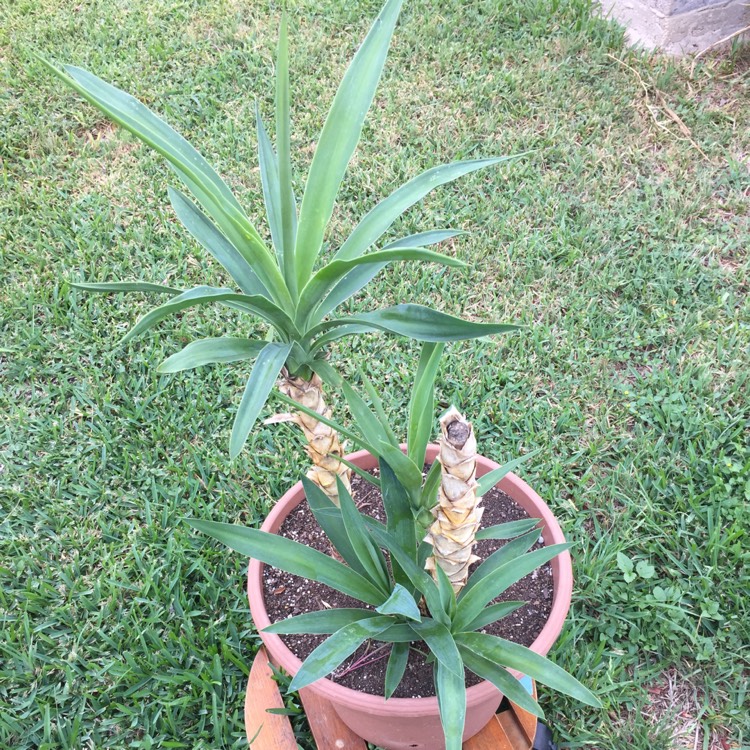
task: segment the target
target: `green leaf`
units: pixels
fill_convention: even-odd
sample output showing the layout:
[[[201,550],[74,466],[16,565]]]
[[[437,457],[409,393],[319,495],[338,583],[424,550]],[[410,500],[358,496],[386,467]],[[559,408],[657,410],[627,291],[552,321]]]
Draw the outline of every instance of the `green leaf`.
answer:
[[[528,602],[518,601],[509,601],[494,604],[484,608],[476,618],[463,629],[469,631],[479,630],[507,616],[521,607],[525,606]]]
[[[430,230],[410,235],[393,241],[383,246],[384,250],[403,247],[421,247],[442,242],[453,237],[469,233],[461,230],[444,229],[446,230]]]
[[[445,667],[438,661],[434,669],[435,688],[439,706],[440,716],[445,738],[445,750],[462,750],[462,737],[464,729],[466,709],[466,691],[463,667],[459,676]]]
[[[377,617],[377,612],[358,608],[335,608],[306,613],[275,622],[263,629],[264,633],[287,634],[331,634],[352,623],[360,621],[369,617]]]
[[[393,644],[386,669],[385,682],[385,700],[390,699],[401,681],[405,672],[408,662],[410,647],[408,643],[397,643]]]
[[[310,351],[313,353],[323,350],[332,342],[347,336],[373,332],[378,330],[371,326],[363,325],[341,325],[326,333],[319,338],[310,345]],[[320,331],[309,336],[312,338],[320,332]]]
[[[237,552],[289,573],[320,582],[370,605],[379,606],[383,601],[383,595],[368,581],[350,568],[319,551],[284,537],[258,530],[237,525],[193,519],[187,519],[187,523],[192,527],[216,539]]]
[[[457,604],[456,596],[453,588],[446,574],[438,564],[435,570],[436,581],[441,600],[442,608],[448,615],[452,619],[455,615]]]
[[[259,105],[256,100],[256,127],[258,138],[258,155],[264,200],[269,227],[279,267],[284,269],[284,255],[283,232],[281,212],[281,201],[277,158],[261,117]]]
[[[257,275],[279,304],[291,307],[291,299],[278,269],[270,253],[229,188],[199,153],[181,136],[138,100],[86,71],[72,66],[64,66],[64,71],[59,70],[44,58],[39,58],[48,69],[116,123],[123,127],[166,158],[208,214],[243,255]]]
[[[377,441],[375,454],[385,459],[392,469],[399,481],[405,488],[410,498],[417,500],[422,483],[422,469],[398,448],[381,439]]]
[[[374,385],[360,368],[358,373],[373,405],[376,414],[386,434],[388,441],[395,447],[399,447],[399,442],[390,425],[390,421],[387,415],[382,401]]]
[[[248,261],[205,214],[181,191],[172,187],[168,187],[168,195],[175,214],[188,231],[222,266],[230,275],[244,293],[252,295],[262,295],[270,299],[271,295],[267,288],[261,283]]]
[[[506,324],[480,323],[468,321],[416,304],[402,304],[396,306],[359,314],[345,318],[326,321],[315,327],[310,333],[311,338],[337,327],[354,325],[369,326],[371,330],[381,330],[421,341],[434,342],[444,342],[471,339],[518,330],[519,326]]]
[[[338,476],[336,478],[339,496],[341,514],[348,538],[356,556],[367,572],[367,577],[387,595],[392,591],[387,565],[384,557],[380,549],[372,540],[365,524],[363,517],[359,512],[349,492]]]
[[[431,618],[423,618],[421,622],[410,622],[409,625],[419,638],[425,641],[436,659],[446,668],[463,679],[463,664],[453,636],[446,626]]]
[[[461,633],[455,637],[458,643],[494,663],[516,670],[549,687],[572,697],[595,708],[601,708],[601,703],[597,697],[577,680],[552,662],[527,648],[495,636],[477,633]]]
[[[421,615],[416,602],[412,594],[400,584],[396,583],[390,596],[376,611],[384,615],[398,615],[417,622],[421,621]]]
[[[356,464],[342,457],[338,457],[341,462],[366,481],[374,486],[379,488],[381,487],[381,483],[379,479],[360,467]]]
[[[501,666],[480,655],[463,645],[459,644],[459,650],[467,668],[479,677],[492,683],[513,703],[531,714],[543,719],[544,713],[538,704],[528,692],[518,679]]]
[[[297,226],[297,209],[292,183],[292,175],[290,137],[290,105],[289,62],[287,32],[287,16],[284,10],[280,26],[277,52],[275,106],[276,114],[276,131],[278,158],[280,209],[284,258],[283,273],[288,287],[293,297],[297,298],[297,283],[295,269],[295,249]]]
[[[415,639],[414,633],[406,623],[398,623],[385,630],[377,636],[377,640],[385,642],[396,643],[412,643]]]
[[[249,339],[228,337],[219,337],[203,339],[191,342],[180,351],[172,355],[158,366],[157,371],[161,373],[174,373],[214,363],[227,363],[255,358],[264,347],[266,343]]]
[[[476,539],[496,539],[500,540],[511,539],[528,532],[538,526],[541,520],[537,518],[530,518],[504,523],[481,529],[476,533]]]
[[[387,440],[388,436],[375,415],[361,396],[344,380],[341,384],[341,388],[343,392],[356,427],[363,436],[367,436],[367,439],[374,442],[380,440]]]
[[[537,449],[523,456],[518,457],[510,461],[498,468],[491,471],[477,479],[477,485],[476,494],[480,496],[485,494],[499,483],[501,479],[520,465],[539,453],[542,449]]]
[[[172,295],[179,295],[183,291],[178,289],[163,285],[146,282],[119,282],[86,283],[80,282],[71,282],[71,286],[75,288],[91,292],[113,293],[122,292],[166,293]]]
[[[341,511],[315,483],[303,475],[302,482],[308,504],[319,525],[343,560],[353,569],[363,576],[371,580],[367,573],[366,567],[356,553],[349,539],[344,523]]]
[[[379,544],[391,553],[391,562],[395,559],[413,586],[422,593],[432,616],[435,620],[447,626],[450,622],[447,613],[443,611],[440,596],[436,584],[427,572],[416,564],[412,558],[406,553],[392,534],[381,529],[371,528],[370,532]]]
[[[381,473],[381,494],[386,515],[386,528],[399,548],[412,560],[416,558],[417,542],[416,532],[408,494],[386,460],[382,459],[379,462]],[[394,580],[407,587],[412,579],[404,572],[398,562],[392,559],[392,564]]]
[[[306,285],[302,291],[298,308],[298,322],[306,321],[317,322],[329,312],[358,291],[374,277],[375,273],[351,274],[353,270],[368,266],[377,266],[376,273],[392,262],[416,261],[433,262],[450,267],[467,267],[462,261],[424,248],[412,247],[377,251],[348,261],[333,261],[319,269]],[[332,299],[325,298],[330,290]]]
[[[454,632],[464,629],[479,616],[486,605],[510,586],[534,570],[565,550],[569,549],[573,545],[566,543],[542,548],[528,553],[499,567],[481,579],[481,585],[475,585],[459,599],[456,615],[453,625]]]
[[[392,34],[400,11],[402,0],[387,0],[364,41],[354,57],[338,89],[320,136],[310,169],[302,201],[295,254],[298,288],[304,287],[310,276],[322,244],[325,229],[331,217],[336,196],[348,163],[358,143],[364,119],[372,101],[385,61]]]
[[[216,302],[234,302],[240,304],[243,309],[253,313],[267,320],[279,330],[289,333],[295,331],[294,325],[287,315],[277,306],[261,295],[247,295],[234,293],[231,290],[206,286],[199,286],[184,292],[158,307],[154,308],[138,320],[134,327],[122,339],[121,343],[125,343],[140,334],[148,330],[169,316],[175,313],[191,307]]]
[[[259,354],[247,382],[234,422],[230,439],[230,456],[233,460],[239,455],[255,422],[264,406],[291,349],[292,344],[267,343]]]
[[[413,385],[409,408],[408,442],[408,456],[418,467],[422,467],[425,461],[426,447],[434,428],[434,384],[440,361],[444,348],[444,344],[424,343]]]
[[[435,188],[477,170],[524,156],[520,154],[515,156],[464,161],[436,167],[426,171],[400,187],[388,197],[376,205],[359,223],[334,257],[338,259],[349,259],[357,257],[366,252],[368,248],[374,244],[399,216]]]
[[[288,688],[289,693],[297,691],[332,672],[366,640],[374,637],[392,625],[393,621],[390,617],[370,617],[345,626],[333,634],[312,652],[305,660],[297,673],[292,680]]]
[[[459,595],[459,600],[490,573],[506,563],[515,559],[527,552],[541,537],[541,529],[536,529],[514,539],[495,551],[481,563],[471,575]]]
[[[427,510],[431,510],[437,503],[437,493],[441,480],[441,467],[439,461],[435,460],[431,466],[428,472],[423,485],[420,497],[420,507]]]

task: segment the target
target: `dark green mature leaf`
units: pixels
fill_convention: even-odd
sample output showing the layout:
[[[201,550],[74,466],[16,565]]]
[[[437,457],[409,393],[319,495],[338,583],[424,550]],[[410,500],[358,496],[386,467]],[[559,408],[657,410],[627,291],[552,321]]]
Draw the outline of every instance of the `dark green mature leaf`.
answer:
[[[527,648],[495,636],[477,633],[461,633],[455,637],[460,645],[496,664],[502,665],[525,674],[547,686],[572,697],[586,704],[598,708],[602,707],[599,699],[576,679],[551,661]]]
[[[531,458],[539,453],[542,449],[537,449],[523,456],[518,457],[510,461],[498,468],[491,471],[477,479],[477,485],[476,494],[480,496],[484,494],[497,485],[504,476]]]
[[[340,508],[335,505],[319,486],[303,475],[302,480],[307,502],[316,520],[343,560],[353,569],[370,580],[365,564],[361,561],[349,539]]]
[[[430,230],[410,235],[390,242],[382,247],[384,250],[403,247],[421,247],[442,242],[448,239],[468,233],[462,230],[445,229],[443,230]]]
[[[541,708],[520,682],[504,668],[459,643],[459,650],[467,668],[479,677],[492,683],[513,703],[532,714],[540,718],[544,718],[544,714]]]
[[[387,266],[387,261],[376,264],[368,264],[355,267],[344,276],[331,290],[315,309],[310,317],[311,325],[319,322],[327,315],[337,308],[345,301],[362,289]],[[373,329],[367,327],[368,331]]]
[[[436,167],[426,171],[400,187],[388,197],[376,205],[360,222],[336,254],[334,259],[348,259],[360,256],[372,246],[400,215],[435,188],[477,170],[524,156],[520,154],[515,156],[464,161]]]
[[[355,554],[367,572],[367,577],[388,596],[389,591],[393,595],[386,561],[380,549],[373,541],[368,531],[363,517],[358,511],[350,493],[337,475],[336,479],[341,513],[347,535]],[[390,597],[383,606],[388,603]]]
[[[374,443],[381,440],[388,440],[388,434],[377,417],[370,409],[366,402],[362,398],[346,381],[342,381],[341,388],[355,424],[362,435],[367,437],[368,440]]]
[[[288,692],[295,692],[332,672],[366,640],[375,637],[384,630],[391,626],[393,619],[389,617],[370,617],[345,626],[328,638],[307,657],[289,685]]]
[[[407,667],[410,647],[408,643],[397,643],[393,644],[386,669],[385,682],[385,696],[386,700],[392,696],[402,679]]]
[[[161,373],[173,373],[213,363],[227,363],[255,358],[267,343],[250,339],[229,337],[199,339],[192,342],[179,351],[168,358],[157,367],[157,371]]]
[[[381,398],[377,390],[372,382],[360,368],[358,373],[372,404],[379,421],[385,432],[388,440],[393,446],[398,447],[400,443],[390,425],[390,421],[387,415]]]
[[[379,479],[367,471],[361,468],[356,464],[342,457],[338,457],[340,461],[355,473],[366,481],[374,486],[379,488],[382,485]]]
[[[182,290],[163,285],[146,282],[135,281],[129,282],[116,281],[118,282],[85,283],[81,282],[71,282],[71,286],[75,288],[91,292],[111,293],[126,292],[166,293],[172,295],[178,295],[182,293]]]
[[[180,176],[210,217],[214,219],[226,236],[243,255],[276,301],[283,305],[291,305],[291,299],[278,269],[270,253],[229,188],[208,163],[187,141],[138,100],[86,71],[72,66],[64,66],[64,71],[59,70],[47,60],[40,58],[48,69],[109,117],[165,157]]]
[[[291,343],[284,344],[272,342],[267,344],[259,354],[248,379],[234,422],[230,439],[230,457],[234,458],[238,456],[242,449],[252,428],[265,404],[292,347]]]
[[[409,625],[418,637],[426,642],[435,658],[446,668],[463,679],[463,664],[453,636],[449,629],[443,624],[432,618],[423,618],[421,622],[410,622]]]
[[[535,518],[529,518],[496,525],[484,528],[479,530],[476,535],[476,540],[485,539],[511,539],[528,532],[538,526],[541,519]]]
[[[390,596],[376,611],[384,615],[399,615],[408,619],[419,622],[422,618],[416,601],[411,593],[401,585],[396,583]]]
[[[280,634],[331,634],[352,623],[360,621],[369,617],[378,617],[378,612],[357,608],[335,608],[311,612],[281,620],[264,628],[262,632]]]
[[[295,330],[291,319],[277,306],[261,295],[250,295],[238,294],[226,289],[207,286],[199,286],[184,292],[158,307],[154,308],[141,318],[122,340],[122,344],[148,330],[169,316],[175,313],[191,307],[216,302],[232,302],[240,304],[243,308],[265,319],[281,331],[290,332]]]
[[[379,606],[384,600],[382,593],[368,581],[350,568],[327,555],[314,549],[284,537],[258,530],[237,525],[193,519],[187,519],[187,523],[192,527],[218,540],[237,552],[290,573],[322,583],[368,604]]]
[[[369,326],[371,330],[381,330],[421,341],[434,342],[458,341],[514,331],[519,329],[518,325],[470,322],[417,304],[402,304],[396,306],[359,314],[350,317],[326,321],[315,327],[309,334],[313,337],[339,327],[352,325]]]
[[[464,629],[479,616],[486,605],[498,595],[519,580],[560,553],[570,548],[572,544],[566,543],[542,548],[528,553],[521,557],[504,564],[481,579],[481,585],[475,585],[470,591],[459,598],[456,615],[453,624],[453,633]]]
[[[434,668],[434,674],[436,694],[438,700],[441,722],[445,737],[445,750],[462,750],[462,737],[464,729],[466,709],[466,692],[463,667],[459,676],[438,661]]]
[[[324,232],[332,214],[335,198],[347,166],[358,142],[365,117],[373,98],[385,61],[392,34],[401,8],[402,0],[388,0],[373,24],[368,34],[351,62],[335,96],[319,139],[309,172],[300,210],[299,228],[295,252],[296,269],[299,289],[305,286],[310,276],[322,244]]]
[[[490,573],[506,563],[519,557],[525,553],[537,542],[541,535],[541,529],[535,529],[509,542],[498,549],[483,561],[471,575],[459,595],[459,600],[465,596],[473,587]]]
[[[415,640],[414,633],[406,623],[399,623],[392,626],[378,635],[377,640],[379,641],[395,643],[410,643]]]
[[[403,485],[411,499],[416,503],[422,483],[422,475],[421,466],[417,466],[401,449],[381,439],[376,442],[376,453],[388,462],[399,481]]]
[[[417,539],[412,512],[407,491],[385,458],[381,458],[379,462],[381,477],[381,492],[386,518],[386,528],[403,552],[412,559],[416,559]],[[407,586],[409,582],[402,577],[398,568],[394,572],[399,571],[396,580]]]
[[[326,295],[336,286],[338,293],[335,297],[338,305],[365,285],[349,284],[339,287],[337,283],[346,278],[352,280],[360,278],[355,276],[349,277],[351,271],[364,266],[377,266],[378,271],[393,262],[416,261],[433,262],[450,267],[466,267],[466,264],[459,260],[424,248],[412,247],[377,251],[348,261],[333,261],[322,267],[310,280],[302,291],[298,308],[298,321],[318,322],[327,312],[329,304]],[[374,276],[366,273],[361,278],[365,284]],[[347,296],[342,298],[342,292],[346,288],[348,292]],[[322,311],[315,311],[322,305]]]
[[[434,390],[434,384],[440,361],[444,348],[444,344],[423,343],[420,359],[414,381],[409,407],[409,419],[407,439],[409,457],[419,468],[425,464],[426,448],[433,430]]]
[[[330,331],[319,336],[310,347],[310,351],[314,353],[324,349],[334,341],[347,336],[379,331],[371,326],[365,325],[343,325],[337,327]],[[318,336],[321,332],[314,332],[310,337]]]
[[[417,565],[404,551],[393,535],[381,529],[371,528],[370,532],[379,544],[391,554],[391,561],[395,560],[400,566],[412,585],[423,594],[431,615],[437,621],[447,626],[450,622],[447,613],[443,611],[440,596],[436,585],[428,573]]]
[[[518,601],[508,601],[494,604],[484,608],[476,618],[464,628],[467,631],[474,631],[485,627],[490,624],[507,616],[519,608],[525,606],[528,602]]]
[[[222,266],[230,275],[245,294],[254,295],[261,295],[271,299],[271,294],[258,278],[248,261],[205,214],[181,191],[172,187],[168,187],[168,195],[175,214],[188,231]]]

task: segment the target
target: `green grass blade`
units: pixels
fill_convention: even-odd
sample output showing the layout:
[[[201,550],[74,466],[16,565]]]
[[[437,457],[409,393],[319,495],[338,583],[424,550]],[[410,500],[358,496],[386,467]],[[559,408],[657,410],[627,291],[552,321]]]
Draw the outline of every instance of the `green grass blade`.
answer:
[[[209,338],[193,341],[181,350],[168,358],[157,367],[157,371],[161,373],[173,373],[215,363],[227,363],[251,359],[257,356],[264,347],[266,343],[249,339],[229,337]]]
[[[364,41],[355,55],[338,89],[320,136],[310,169],[301,205],[295,254],[296,270],[299,289],[307,283],[322,245],[324,232],[332,214],[335,198],[349,161],[357,145],[365,117],[371,103],[382,72],[391,38],[401,8],[402,0],[387,0]]]
[[[601,708],[601,702],[592,692],[571,675],[548,659],[523,646],[492,635],[476,633],[462,633],[455,637],[462,646],[475,652],[492,662],[516,670],[549,687],[565,694],[595,708]]]
[[[379,606],[383,601],[384,597],[371,583],[350,568],[327,555],[312,548],[281,536],[238,525],[193,519],[186,519],[189,525],[219,541],[237,552],[289,573],[320,582],[370,605]]]
[[[176,215],[188,231],[226,270],[245,294],[262,295],[271,298],[271,294],[259,279],[246,259],[205,214],[181,191],[168,186],[168,196]]]
[[[406,670],[408,662],[410,647],[409,643],[394,643],[390,653],[386,670],[385,681],[385,696],[386,700],[391,697],[400,683]]]
[[[267,400],[291,349],[292,344],[267,343],[258,355],[250,375],[235,418],[229,443],[230,457],[233,459],[237,457],[243,448],[249,434]]]
[[[127,293],[134,292],[157,293],[164,293],[172,295],[177,295],[181,294],[183,290],[163,285],[153,283],[136,281],[130,282],[117,281],[117,282],[86,283],[84,282],[70,282],[70,285],[74,288],[90,292],[105,293]]]
[[[393,619],[389,617],[369,617],[346,626],[332,635],[319,646],[307,657],[289,685],[288,692],[294,692],[331,673],[367,639],[375,637],[393,624]]]
[[[426,171],[405,184],[379,203],[363,218],[344,243],[334,257],[338,259],[351,259],[363,254],[376,242],[398,217],[435,188],[472,172],[513,159],[519,158],[521,155],[464,161],[436,167]]]

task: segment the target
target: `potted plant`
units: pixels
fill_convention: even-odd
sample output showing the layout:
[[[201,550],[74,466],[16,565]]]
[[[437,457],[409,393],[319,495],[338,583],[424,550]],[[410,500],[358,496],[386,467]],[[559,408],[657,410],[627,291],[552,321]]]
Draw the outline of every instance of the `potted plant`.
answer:
[[[365,117],[379,81],[402,0],[387,0],[341,81],[318,141],[298,211],[291,180],[289,64],[286,17],[281,22],[276,69],[276,151],[270,141],[257,107],[258,154],[264,199],[273,249],[268,247],[226,183],[189,143],[141,102],[85,70],[67,65],[61,70],[40,57],[47,68],[113,121],[164,156],[187,192],[169,186],[168,195],[175,213],[188,232],[225,268],[238,289],[202,285],[187,290],[141,281],[78,283],[73,286],[92,292],[134,292],[163,294],[170,298],[144,315],[122,340],[128,341],[174,314],[195,306],[218,303],[259,319],[269,327],[265,338],[223,337],[196,340],[158,366],[160,373],[172,373],[212,363],[255,361],[235,417],[229,447],[233,459],[239,453],[278,379],[280,393],[295,401],[293,413],[286,418],[299,423],[308,442],[307,451],[314,464],[308,476],[337,502],[337,476],[348,486],[349,468],[338,459],[343,455],[338,435],[320,417],[332,414],[324,393],[324,384],[336,380],[327,360],[331,345],[343,337],[382,330],[421,341],[453,341],[513,330],[517,326],[464,321],[418,304],[403,304],[351,315],[334,313],[390,263],[401,261],[432,262],[455,268],[466,266],[459,260],[426,247],[464,233],[454,229],[433,229],[386,242],[369,253],[398,218],[433,189],[472,172],[515,157],[501,157],[463,161],[432,168],[407,182],[369,211],[330,258],[316,268],[324,247],[324,236],[347,165],[357,145]],[[296,403],[312,408],[313,413],[296,409]]]
[[[412,748],[459,750],[463,741],[482,729],[497,708],[503,694],[522,708],[541,717],[541,709],[516,679],[521,673],[596,707],[600,701],[573,677],[544,657],[559,633],[569,606],[572,577],[567,543],[548,508],[526,484],[508,472],[522,460],[500,467],[476,455],[476,444],[471,425],[453,408],[442,417],[440,446],[428,446],[433,410],[433,386],[442,345],[424,345],[410,401],[408,443],[400,446],[379,402],[370,407],[347,383],[342,386],[357,426],[356,430],[331,422],[332,426],[365,449],[349,458],[362,476],[379,487],[385,514],[384,523],[361,514],[348,490],[339,482],[339,508],[307,477],[278,503],[260,530],[216,522],[193,520],[189,524],[251,558],[248,586],[252,615],[272,658],[293,675],[290,692],[310,685],[321,693],[356,734],[389,750]],[[525,603],[493,601],[512,584],[554,559],[555,596],[552,614],[530,649],[482,631]],[[362,606],[315,610],[273,622],[268,617],[262,586],[262,564],[320,583],[360,601]],[[367,641],[381,642],[389,650],[384,699],[352,690],[323,679]],[[304,498],[340,559],[277,534],[284,520]],[[504,478],[505,486],[532,517],[479,530],[482,496]],[[435,697],[391,698],[406,670],[412,648],[426,648],[433,672]],[[282,634],[330,634],[301,662],[278,636]],[[477,538],[513,539],[469,573],[470,566],[478,560],[472,551]],[[466,690],[464,666],[485,681]],[[540,518],[546,546],[529,551],[540,536]],[[423,479],[422,469],[425,459],[432,466]],[[378,466],[379,479],[367,473]]]

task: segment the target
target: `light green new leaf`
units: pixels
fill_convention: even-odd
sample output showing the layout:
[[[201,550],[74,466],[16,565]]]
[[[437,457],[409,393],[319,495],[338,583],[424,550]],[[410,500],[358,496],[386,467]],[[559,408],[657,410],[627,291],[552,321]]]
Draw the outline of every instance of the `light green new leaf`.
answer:
[[[397,642],[393,644],[386,669],[385,682],[385,696],[386,700],[392,696],[402,679],[407,667],[410,648],[409,643]]]
[[[188,231],[226,270],[245,294],[262,295],[271,299],[271,294],[261,282],[246,259],[205,214],[181,191],[172,187],[168,187],[168,196],[176,215]]]
[[[388,436],[376,415],[372,412],[367,404],[364,400],[346,381],[342,381],[341,386],[344,395],[355,425],[362,435],[367,437],[367,439],[373,442],[377,440],[388,440]]]
[[[172,355],[158,366],[157,371],[161,373],[173,373],[215,363],[227,363],[255,358],[265,346],[264,342],[244,338],[224,337],[202,339],[191,342],[180,351]]]
[[[381,330],[425,342],[445,342],[471,339],[518,330],[520,326],[507,324],[483,323],[468,321],[416,304],[402,304],[341,319],[326,321],[315,327],[310,333],[311,338],[341,326],[369,326],[371,330]]]
[[[444,229],[446,230],[429,230],[410,235],[390,242],[382,247],[383,250],[408,247],[420,247],[438,243],[460,235],[467,234],[467,232],[460,230]]]
[[[327,555],[312,548],[281,536],[238,525],[193,519],[185,520],[192,527],[210,536],[243,555],[250,557],[289,573],[322,583],[368,604],[379,606],[383,601],[384,597],[371,583],[350,568]]]
[[[525,606],[528,602],[516,601],[510,601],[506,602],[501,602],[485,607],[477,617],[463,629],[468,632],[479,630],[507,616],[521,607]]]
[[[408,439],[408,457],[420,468],[424,465],[427,445],[431,436],[433,424],[434,394],[434,384],[443,350],[445,344],[423,343],[420,359],[414,381],[409,407]]]
[[[401,585],[396,583],[390,596],[376,611],[384,615],[398,615],[417,622],[421,621],[421,615],[418,607],[413,595],[405,588]]]
[[[437,503],[437,492],[442,479],[440,462],[434,461],[429,470],[425,479],[420,496],[419,506],[430,511]]]
[[[363,218],[344,243],[334,257],[336,259],[351,259],[363,254],[374,244],[399,216],[429,193],[433,189],[474,171],[522,156],[522,154],[512,156],[463,161],[436,167],[426,171],[400,187],[389,196],[379,203]]]
[[[357,608],[335,608],[305,613],[297,616],[290,617],[272,624],[263,629],[264,633],[285,634],[331,634],[352,623],[360,621],[369,617],[375,617],[379,615],[375,611]]]
[[[234,422],[229,445],[231,458],[237,457],[243,448],[248,436],[260,413],[292,348],[292,344],[281,344],[272,342],[265,345],[259,354],[247,382]]]
[[[480,655],[491,662],[516,670],[549,687],[572,697],[595,708],[601,708],[601,701],[575,678],[549,660],[527,648],[495,636],[477,633],[462,633],[456,636],[457,642],[462,646]]]
[[[134,282],[119,282],[84,283],[82,282],[71,282],[71,286],[75,288],[91,292],[111,293],[128,292],[163,293],[173,295],[178,295],[182,293],[182,290],[163,285],[146,282],[132,281]]]
[[[523,456],[518,457],[495,469],[482,476],[477,478],[477,485],[476,494],[479,496],[483,495],[499,483],[501,479],[520,465],[539,453],[542,449],[537,449]]]
[[[332,214],[335,198],[349,161],[358,143],[365,117],[371,103],[382,72],[391,38],[401,8],[402,0],[388,0],[373,24],[367,36],[354,57],[338,89],[320,136],[310,169],[301,205],[295,255],[298,284],[301,289],[310,276],[322,244],[324,232]]]
[[[370,617],[345,626],[327,639],[308,656],[291,682],[288,689],[289,693],[297,691],[332,672],[366,640],[375,637],[393,624],[393,618],[387,617]]]
[[[464,675],[462,667],[460,676],[445,667],[439,660],[434,667],[434,674],[436,694],[438,700],[440,716],[445,738],[445,750],[462,750],[462,737],[464,729],[466,709],[466,692]]]

